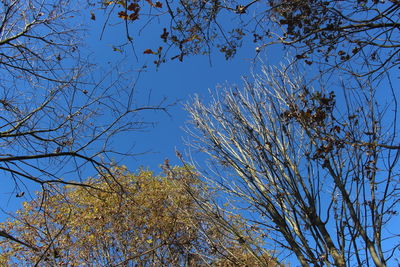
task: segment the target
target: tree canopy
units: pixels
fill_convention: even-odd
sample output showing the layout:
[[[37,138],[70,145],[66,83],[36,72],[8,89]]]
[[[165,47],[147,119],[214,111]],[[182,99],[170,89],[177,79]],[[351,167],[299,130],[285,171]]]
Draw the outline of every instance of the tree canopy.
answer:
[[[200,181],[190,167],[177,167],[166,169],[164,175],[156,176],[150,171],[143,170],[135,174],[128,172],[125,167],[114,167],[112,171],[114,178],[97,177],[88,179],[85,183],[94,187],[58,186],[50,190],[39,193],[37,199],[26,203],[14,218],[0,225],[12,238],[4,239],[0,244],[2,264],[18,263],[27,266],[39,265],[44,266],[80,266],[85,265],[94,266],[155,266],[203,266],[209,264],[220,266],[235,266],[239,265],[258,266],[272,266],[273,260],[265,255],[257,255],[251,248],[244,245],[244,241],[238,242],[234,232],[227,228],[220,228],[206,216],[206,212],[197,205],[195,200],[205,196],[199,189]],[[246,220],[231,215],[229,226],[245,236]],[[205,204],[211,199],[202,199]]]

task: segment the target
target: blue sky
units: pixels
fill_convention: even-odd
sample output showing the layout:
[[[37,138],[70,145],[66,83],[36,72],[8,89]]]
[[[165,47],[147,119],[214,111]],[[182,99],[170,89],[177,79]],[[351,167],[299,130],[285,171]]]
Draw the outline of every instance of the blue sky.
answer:
[[[87,21],[92,27],[89,31],[90,36],[89,47],[96,59],[102,64],[111,61],[124,60],[126,67],[138,71],[144,64],[148,67],[141,73],[137,85],[137,102],[147,102],[150,93],[151,103],[158,103],[161,99],[166,98],[166,103],[177,103],[168,109],[168,115],[163,113],[148,111],[143,113],[144,121],[156,122],[155,126],[147,129],[143,132],[133,132],[126,135],[118,143],[123,149],[127,144],[135,146],[133,153],[149,152],[137,156],[124,159],[123,163],[127,165],[131,170],[136,170],[141,167],[148,167],[155,171],[159,171],[158,167],[167,157],[172,164],[180,164],[175,155],[176,148],[183,153],[186,149],[183,139],[187,136],[183,128],[189,118],[182,105],[187,103],[194,94],[198,94],[207,102],[208,94],[208,89],[214,89],[219,86],[240,85],[243,77],[250,77],[259,60],[255,58],[255,44],[248,42],[244,43],[251,44],[241,48],[233,59],[227,61],[222,53],[216,50],[209,57],[200,55],[185,57],[183,63],[175,60],[160,65],[158,69],[154,65],[155,56],[143,54],[144,49],[158,47],[153,38],[159,35],[152,32],[162,32],[162,24],[150,24],[140,36],[134,36],[135,25],[129,25],[134,40],[135,50],[138,60],[134,59],[133,50],[126,46],[123,53],[113,51],[112,47],[125,42],[125,29],[123,24],[106,28],[103,38],[99,41],[104,18],[96,14],[96,21]],[[262,53],[260,59],[273,63],[279,62],[283,53],[275,46],[269,53]]]
[[[158,69],[154,64],[155,56],[142,54],[144,50],[148,48],[154,49],[163,44],[161,40],[154,41],[162,31],[164,24],[156,22],[148,25],[139,35],[135,35],[137,28],[143,26],[141,21],[129,24],[134,43],[136,58],[131,47],[125,47],[123,52],[116,51],[112,48],[126,42],[125,28],[120,19],[113,16],[109,22],[111,26],[107,26],[101,39],[102,31],[106,16],[103,11],[95,9],[82,10],[83,17],[76,16],[72,22],[77,24],[81,23],[86,30],[81,48],[81,54],[90,58],[92,63],[96,64],[98,69],[106,71],[118,64],[121,71],[130,70],[132,75],[127,77],[133,82],[137,79],[135,100],[138,105],[156,104],[165,98],[165,103],[176,103],[168,108],[168,114],[160,112],[147,111],[141,112],[141,119],[146,122],[154,122],[154,127],[123,134],[113,141],[113,145],[116,151],[126,151],[127,147],[134,147],[130,152],[139,155],[122,158],[116,156],[115,160],[129,167],[132,172],[144,167],[160,173],[159,165],[168,157],[171,164],[181,164],[174,153],[176,149],[183,153],[187,150],[183,140],[189,138],[183,129],[189,118],[183,106],[195,94],[199,94],[206,102],[208,97],[208,89],[213,89],[219,86],[228,86],[234,84],[241,84],[243,76],[250,77],[254,67],[255,45],[251,42],[244,42],[250,45],[242,47],[233,59],[227,61],[222,53],[215,49],[210,56],[193,56],[185,57],[183,63],[176,60],[161,64]],[[29,200],[28,192],[24,198],[15,198],[14,183],[8,179],[9,183],[3,184],[0,194],[1,208],[8,212],[17,210],[23,201]],[[280,49],[273,49],[272,53],[265,53],[261,57],[264,62],[279,62],[281,53]],[[22,186],[20,190],[33,192],[41,189],[38,185],[33,183],[24,181],[26,188]],[[96,14],[96,21],[91,20],[90,10]],[[138,79],[138,70],[143,69]],[[87,172],[87,176],[96,174]],[[143,71],[144,65],[148,66]],[[205,157],[199,157],[201,161]],[[171,53],[169,57],[175,55]]]
[[[194,94],[199,94],[207,103],[208,97],[208,89],[214,90],[216,87],[236,84],[240,86],[242,82],[242,76],[251,77],[253,69],[256,73],[260,64],[254,64],[255,46],[252,42],[245,42],[245,46],[241,48],[233,59],[226,61],[224,55],[215,50],[210,56],[194,56],[186,57],[182,63],[176,60],[163,64],[157,69],[152,62],[156,58],[152,55],[144,55],[143,51],[148,48],[155,49],[154,37],[159,35],[152,32],[162,32],[162,24],[154,23],[147,27],[140,36],[134,35],[136,25],[132,24],[130,26],[138,59],[133,55],[133,51],[128,47],[122,52],[113,51],[113,47],[126,41],[124,25],[121,24],[106,28],[103,38],[100,40],[101,31],[105,18],[100,11],[94,10],[96,17],[96,21],[90,20],[90,11],[87,9],[86,19],[83,23],[88,25],[86,51],[102,69],[108,69],[111,65],[107,62],[122,62],[120,68],[133,70],[131,77],[132,81],[137,80],[138,71],[145,65],[149,66],[141,72],[136,87],[136,101],[138,105],[145,104],[150,98],[150,104],[156,104],[166,97],[166,103],[177,103],[168,109],[168,114],[160,112],[146,111],[142,113],[142,121],[155,122],[155,126],[136,132],[132,132],[121,135],[113,144],[117,150],[124,151],[127,147],[134,146],[133,153],[138,155],[116,160],[128,166],[131,172],[143,167],[159,172],[159,166],[167,157],[171,164],[180,164],[175,155],[176,149],[183,153],[188,150],[184,143],[184,139],[190,138],[183,129],[189,118],[182,105],[187,103]],[[277,46],[264,51],[256,61],[261,60],[267,64],[276,64],[283,60],[284,52]],[[23,199],[16,199],[10,195],[12,188],[5,185],[1,192],[2,207],[11,210],[15,210]],[[203,161],[204,157],[193,153],[194,160]],[[119,19],[111,22],[116,24]]]

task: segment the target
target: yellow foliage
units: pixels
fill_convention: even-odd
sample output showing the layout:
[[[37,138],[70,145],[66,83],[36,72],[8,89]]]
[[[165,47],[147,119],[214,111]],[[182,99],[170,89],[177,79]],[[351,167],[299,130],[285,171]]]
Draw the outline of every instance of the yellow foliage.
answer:
[[[237,256],[239,251],[243,251],[237,243],[215,225],[208,223],[202,209],[197,206],[193,196],[201,199],[202,193],[198,186],[200,182],[197,176],[192,170],[185,166],[172,168],[162,175],[156,176],[152,171],[142,170],[137,174],[129,173],[125,167],[115,167],[112,172],[98,177],[88,179],[86,183],[92,187],[56,187],[39,194],[37,199],[25,203],[14,219],[1,224],[0,227],[36,249],[32,249],[7,239],[2,240],[0,244],[0,266],[21,262],[25,266],[34,266],[38,261],[40,266],[59,266],[65,264],[69,266],[102,266],[138,264],[142,266],[153,265],[159,266],[198,265],[226,262],[233,250]],[[217,258],[222,256],[223,260]]]

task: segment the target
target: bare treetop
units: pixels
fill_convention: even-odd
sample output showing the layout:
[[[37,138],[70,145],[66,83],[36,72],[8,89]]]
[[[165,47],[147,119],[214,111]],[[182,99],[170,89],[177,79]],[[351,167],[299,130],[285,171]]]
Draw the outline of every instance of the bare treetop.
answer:
[[[208,177],[232,199],[236,199],[238,203],[235,207],[246,206],[242,212],[253,218],[270,239],[284,250],[294,254],[303,266],[355,266],[387,266],[398,256],[399,234],[394,220],[399,202],[399,171],[396,167],[400,154],[396,115],[390,114],[391,110],[397,110],[397,101],[388,102],[389,109],[376,97],[376,89],[372,85],[355,79],[352,89],[343,84],[341,90],[329,91],[323,87],[328,84],[321,83],[321,88],[315,89],[293,68],[282,67],[263,70],[263,74],[246,83],[243,89],[231,88],[215,91],[213,102],[208,105],[196,97],[187,108],[193,119],[195,142],[198,148],[211,156],[217,165],[215,172],[221,175]],[[397,98],[393,90],[391,97]]]
[[[106,71],[95,65],[85,53],[81,46],[85,39],[83,27],[79,24],[81,13],[73,8],[79,4],[75,1],[58,1],[15,0],[1,2],[0,51],[0,169],[5,171],[7,177],[15,182],[17,194],[22,191],[20,182],[28,179],[43,184],[54,182],[72,183],[71,178],[78,183],[84,166],[94,171],[107,169],[107,163],[116,155],[111,144],[112,138],[120,133],[141,128],[147,126],[138,115],[139,111],[149,109],[164,110],[162,103],[152,106],[138,106],[135,102],[135,80],[131,77],[139,73],[129,74],[116,67]],[[127,153],[128,151],[118,151],[119,155]]]

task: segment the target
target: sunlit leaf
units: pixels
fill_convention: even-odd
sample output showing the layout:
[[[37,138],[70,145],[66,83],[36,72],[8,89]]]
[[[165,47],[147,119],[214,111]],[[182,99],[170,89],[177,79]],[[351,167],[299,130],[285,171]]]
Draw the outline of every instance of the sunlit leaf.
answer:
[[[128,19],[128,16],[126,12],[125,11],[121,11],[118,13],[118,17],[123,19],[126,20]]]
[[[150,49],[147,49],[142,53],[147,54],[156,54],[156,52],[154,52]]]

